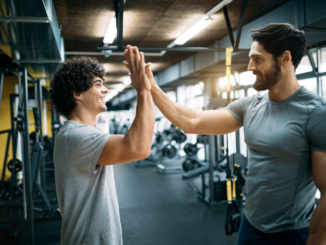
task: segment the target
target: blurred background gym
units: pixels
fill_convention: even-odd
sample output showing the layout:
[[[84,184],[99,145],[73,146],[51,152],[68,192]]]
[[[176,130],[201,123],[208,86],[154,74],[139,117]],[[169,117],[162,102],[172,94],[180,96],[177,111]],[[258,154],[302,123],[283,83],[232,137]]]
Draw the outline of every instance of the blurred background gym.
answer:
[[[299,83],[314,93],[326,98],[326,1],[316,0],[87,0],[0,0],[0,207],[0,244],[59,244],[61,223],[55,191],[53,159],[52,155],[54,137],[66,119],[57,115],[50,102],[49,85],[55,71],[62,62],[75,56],[89,56],[97,58],[106,69],[105,85],[109,90],[107,101],[108,111],[99,115],[96,127],[111,134],[124,134],[129,127],[135,114],[136,93],[130,85],[127,69],[122,64],[124,47],[128,44],[136,45],[145,53],[146,62],[151,62],[156,81],[172,100],[198,110],[218,109],[241,97],[259,93],[251,87],[255,79],[252,73],[247,71],[248,57],[251,41],[249,30],[274,22],[287,22],[306,32],[308,49],[296,72]],[[245,199],[243,188],[246,176],[247,150],[242,129],[229,135],[214,136],[186,134],[172,124],[156,109],[155,133],[150,157],[142,161],[114,166],[124,240],[125,245],[237,244],[238,228]],[[226,180],[233,182],[235,190],[227,201]],[[317,191],[316,202],[320,198]]]

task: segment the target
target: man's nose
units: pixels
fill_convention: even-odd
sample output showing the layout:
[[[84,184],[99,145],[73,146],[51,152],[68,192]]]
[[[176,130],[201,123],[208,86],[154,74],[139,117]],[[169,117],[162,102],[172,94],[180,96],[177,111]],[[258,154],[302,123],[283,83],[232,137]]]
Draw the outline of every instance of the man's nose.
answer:
[[[250,60],[248,64],[247,70],[252,71],[256,68],[255,67],[252,61]]]
[[[103,85],[102,88],[102,93],[104,93],[104,94],[108,93],[109,90]]]

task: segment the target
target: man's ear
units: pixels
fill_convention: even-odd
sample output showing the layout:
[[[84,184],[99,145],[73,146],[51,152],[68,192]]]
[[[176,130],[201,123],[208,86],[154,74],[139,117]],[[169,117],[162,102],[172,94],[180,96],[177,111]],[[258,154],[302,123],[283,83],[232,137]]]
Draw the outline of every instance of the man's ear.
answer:
[[[81,93],[76,93],[78,92],[73,91],[73,95],[74,99],[76,102],[76,103],[81,100]]]
[[[292,60],[291,52],[289,50],[285,50],[281,56],[281,61],[280,61],[282,66],[287,67],[285,66],[293,65]]]

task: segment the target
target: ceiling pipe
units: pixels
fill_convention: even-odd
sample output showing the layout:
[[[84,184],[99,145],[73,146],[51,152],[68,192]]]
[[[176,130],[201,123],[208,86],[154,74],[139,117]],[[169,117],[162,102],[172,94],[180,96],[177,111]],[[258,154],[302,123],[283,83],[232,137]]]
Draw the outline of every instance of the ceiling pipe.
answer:
[[[124,0],[114,0],[114,4],[116,20],[117,32],[117,46],[119,50],[122,50],[123,48],[123,20],[124,4]]]
[[[147,56],[155,56],[160,57],[164,55],[167,51],[194,52],[200,52],[225,51],[225,49],[215,49],[204,47],[190,47],[176,48],[172,48],[176,45],[175,41],[178,39],[176,39],[164,48],[160,48],[152,47],[143,48],[139,47],[140,52],[141,51],[161,51],[157,53],[144,54]],[[203,18],[211,18],[211,16],[232,2],[234,1],[232,0],[224,0],[218,4],[206,13]],[[122,33],[119,40],[119,33],[118,36],[118,42],[117,40],[118,45],[116,46],[107,46],[99,47],[96,49],[101,50],[122,51],[126,48],[122,45]],[[115,4],[117,2],[121,2],[119,6],[123,5],[123,0],[115,0]],[[116,10],[116,17],[119,9],[121,12],[121,8],[115,8]],[[117,17],[117,22],[118,34],[119,32],[118,19]],[[123,13],[118,17],[122,18]],[[122,27],[120,27],[120,32],[122,32]],[[121,25],[123,20],[120,21]]]
[[[186,52],[216,52],[225,51],[225,49],[218,48],[200,47],[178,47],[174,48],[166,47],[159,48],[155,47],[139,47],[137,48],[141,51],[167,51]],[[101,47],[97,49],[102,50],[118,50],[117,48],[115,49],[111,49],[114,47],[110,46],[106,46],[108,47]]]
[[[107,57],[112,56],[123,56],[123,52],[108,52],[107,56],[105,53],[105,51],[111,51],[109,50],[104,50],[101,52],[96,52],[78,51],[67,51],[66,50],[65,55],[72,56],[103,56],[103,55]],[[143,54],[147,57],[159,57],[163,56],[159,53],[151,52],[146,52]]]
[[[50,22],[48,18],[46,17],[0,17],[0,22],[11,23],[48,23]]]

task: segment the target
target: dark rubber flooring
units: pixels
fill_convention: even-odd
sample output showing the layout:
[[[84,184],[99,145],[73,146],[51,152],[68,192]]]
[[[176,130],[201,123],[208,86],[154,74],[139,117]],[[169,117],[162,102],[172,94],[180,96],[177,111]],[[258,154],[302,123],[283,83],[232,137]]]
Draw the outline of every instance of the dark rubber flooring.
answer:
[[[162,175],[158,173],[155,167],[135,167],[135,163],[128,163],[115,166],[115,178],[117,191],[119,202],[124,244],[127,245],[233,245],[237,244],[238,233],[229,236],[225,235],[224,226],[226,211],[226,203],[220,203],[216,205],[208,206],[199,201],[193,189],[189,186],[188,181],[182,180],[181,174]],[[35,221],[35,244],[45,244],[50,245],[59,244],[60,238],[60,217],[55,217],[54,219],[46,220],[39,219]],[[27,244],[28,230],[24,223],[12,226],[8,226],[0,225],[0,244]],[[0,214],[2,219],[8,215],[7,208],[1,207]],[[191,180],[190,183],[198,185],[200,179],[196,180]],[[18,215],[19,211],[14,210],[13,212]]]
[[[235,233],[231,236],[225,235],[224,226],[226,211],[226,203],[209,206],[198,200],[196,194],[186,181],[181,179],[181,174],[162,175],[158,173],[155,167],[134,168],[134,163],[130,164],[123,164],[115,167],[115,178],[120,207],[120,212],[123,231],[124,245],[190,245],[232,245],[237,244],[238,233]],[[194,180],[190,182],[196,184]]]

